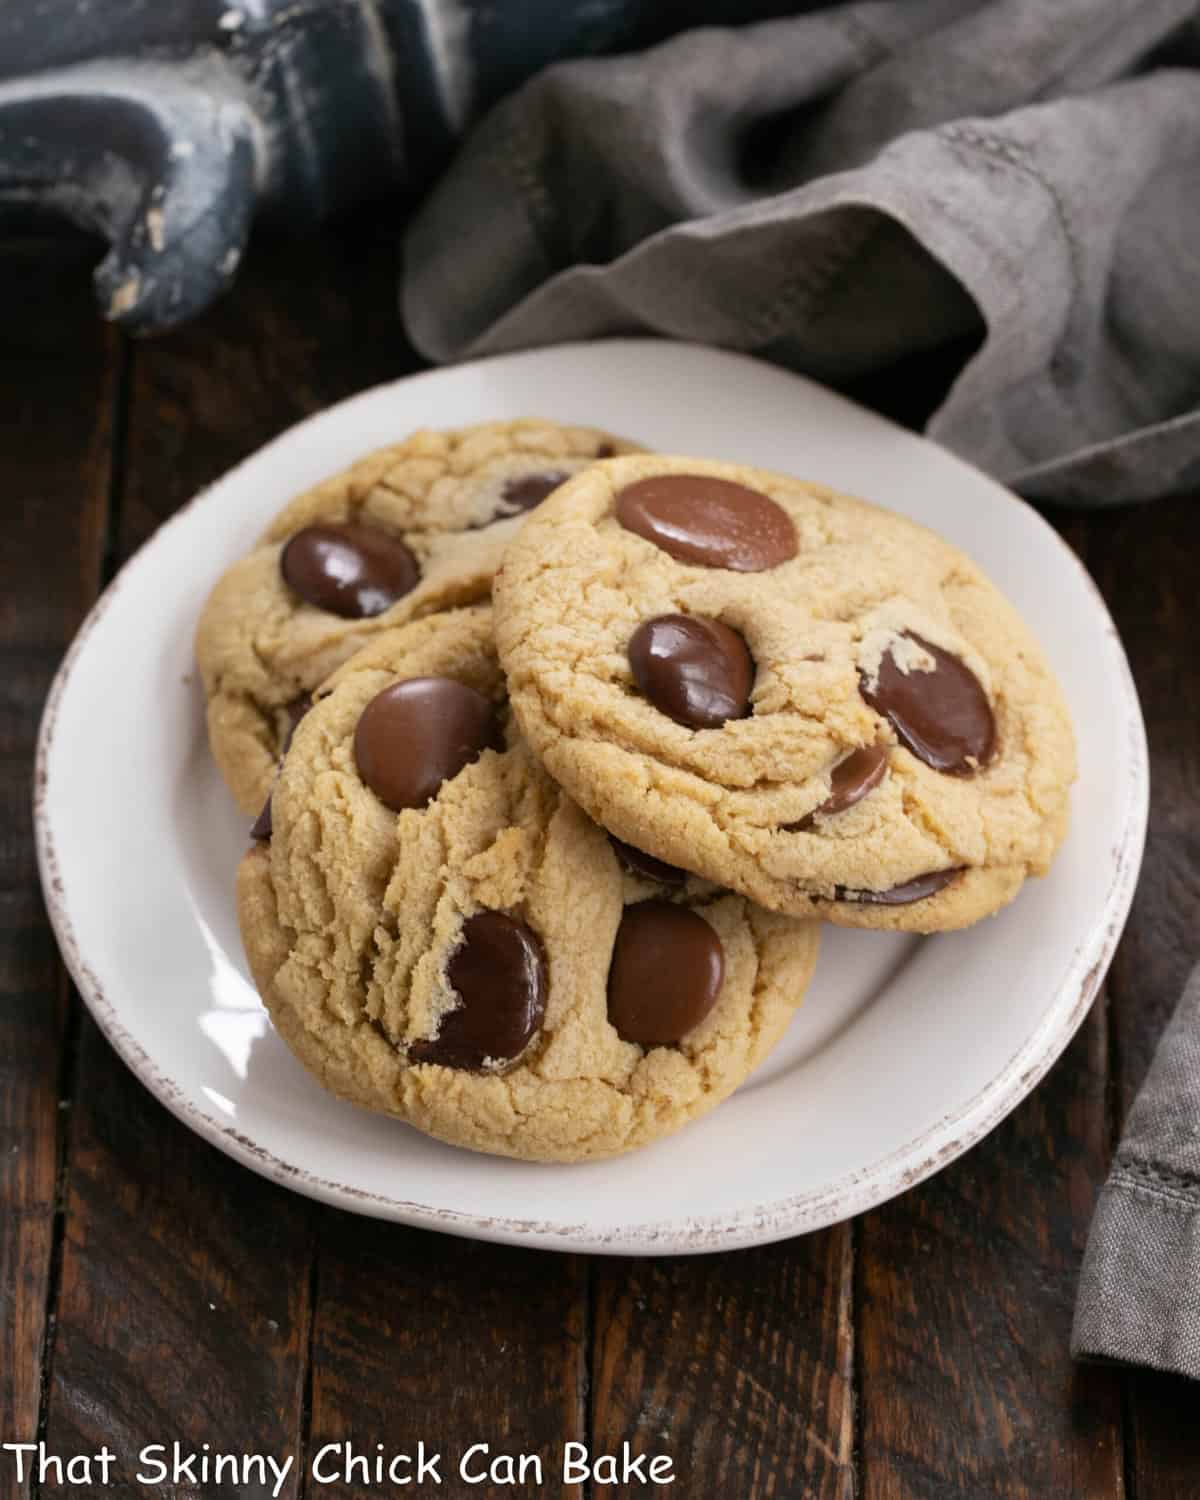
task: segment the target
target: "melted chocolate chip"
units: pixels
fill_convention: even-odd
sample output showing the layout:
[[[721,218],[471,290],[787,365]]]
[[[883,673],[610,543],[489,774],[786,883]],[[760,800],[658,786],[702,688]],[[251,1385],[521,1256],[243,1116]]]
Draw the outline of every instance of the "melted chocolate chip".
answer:
[[[525,923],[503,912],[485,909],[464,922],[462,942],[449,961],[446,978],[462,1003],[444,1016],[436,1039],[414,1043],[409,1050],[410,1062],[435,1063],[446,1067],[476,1071],[515,1061],[523,1053],[541,1025],[545,1007],[545,962],[539,939]]]
[[[289,722],[281,746],[279,763],[281,767],[299,724],[312,706],[313,702],[310,694],[304,694],[288,702],[283,708]],[[250,831],[251,838],[264,842],[270,841],[273,831],[272,808],[273,787]]]
[[[857,748],[836,764],[831,774],[831,791],[826,800],[800,821],[785,826],[785,831],[807,831],[812,827],[817,816],[832,816],[847,810],[869,793],[882,779],[887,769],[888,749],[883,744]]]
[[[688,908],[660,900],[647,900],[626,908],[617,933],[608,979],[608,1016],[621,1039],[649,1046],[674,1044],[694,1028],[710,1013],[718,998],[724,978],[724,950],[715,930],[700,916]]]
[[[595,459],[602,460],[615,456],[616,450],[612,443],[607,441],[601,443],[597,448],[595,452]]]
[[[933,895],[947,886],[962,872],[963,866],[945,870],[930,872],[883,891],[859,890],[837,887],[835,891],[835,899],[855,903],[889,906],[909,904]]]
[[[947,774],[966,775],[987,764],[995,752],[995,720],[988,698],[977,677],[961,659],[911,632],[905,636],[934,660],[934,669],[902,671],[890,647],[882,656],[873,689],[860,673],[860,690],[866,702],[889,720],[904,746],[933,769]]]
[[[250,830],[250,837],[256,841],[269,842],[273,834],[272,813],[272,802],[273,790],[268,795],[260,812]]]
[[[526,512],[536,507],[551,493],[571,476],[563,471],[553,470],[512,477],[506,482],[502,491],[502,505],[497,514],[497,518],[503,518],[509,515]]]
[[[406,680],[387,687],[369,702],[359,719],[354,738],[355,763],[363,780],[387,807],[395,811],[425,806],[443,784],[477,758],[485,748],[501,746],[495,706],[484,695],[448,677],[426,677]]]
[[[706,617],[671,614],[645,621],[629,640],[628,655],[637,687],[654,706],[677,722],[693,728],[713,728],[747,715],[755,673],[755,665],[742,635],[720,622]]]
[[[310,694],[303,694],[285,705],[284,711],[288,719],[288,726],[281,747],[281,757],[285,756],[291,744],[299,724],[313,705],[313,700]]]
[[[372,526],[360,523],[322,524],[308,526],[291,537],[282,550],[280,564],[283,579],[292,590],[313,606],[345,618],[368,618],[382,613],[414,587],[420,577],[416,558],[400,539]]]
[[[664,475],[641,480],[625,488],[617,495],[616,512],[620,525],[660,547],[679,561],[743,572],[757,572],[778,566],[796,554],[797,540],[793,523],[784,510],[760,491],[726,480],[700,475]]]
[[[610,834],[608,838],[620,862],[632,875],[670,887],[682,886],[687,878],[687,872],[656,858]]]

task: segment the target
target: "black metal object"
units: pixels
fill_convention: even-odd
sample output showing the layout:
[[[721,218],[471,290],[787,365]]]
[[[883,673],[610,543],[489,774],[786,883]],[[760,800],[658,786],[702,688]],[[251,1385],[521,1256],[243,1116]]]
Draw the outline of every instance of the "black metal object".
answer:
[[[102,312],[137,333],[166,329],[203,309],[234,277],[253,219],[260,213],[300,227],[394,184],[421,185],[442,165],[461,129],[496,98],[554,59],[645,44],[687,24],[752,20],[798,7],[779,0],[665,0],[201,0],[13,0],[0,7],[0,223],[57,214],[101,235],[111,247],[94,274]]]
[[[89,6],[74,0],[35,0],[0,10],[0,208],[7,217],[49,209],[101,234],[112,246],[96,272],[97,291],[104,313],[140,333],[171,326],[203,308],[234,276],[258,205],[299,223],[335,210],[398,171],[400,134],[386,45],[373,11],[356,3],[297,4],[284,0],[124,0]]]

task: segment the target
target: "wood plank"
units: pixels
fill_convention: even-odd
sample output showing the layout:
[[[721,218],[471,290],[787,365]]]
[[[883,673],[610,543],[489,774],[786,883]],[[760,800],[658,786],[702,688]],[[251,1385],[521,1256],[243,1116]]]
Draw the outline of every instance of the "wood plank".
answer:
[[[1194,495],[1101,514],[1089,521],[1089,558],[1126,648],[1142,702],[1151,758],[1151,813],[1145,860],[1131,916],[1109,976],[1113,1000],[1116,1079],[1121,1119],[1132,1102],[1193,964],[1200,958],[1200,762],[1200,667],[1194,645],[1200,638],[1200,496]],[[1126,1375],[1130,1487],[1134,1496],[1165,1500],[1194,1500],[1200,1480],[1200,1422],[1196,1422],[1197,1396],[1195,1383],[1143,1370]]]
[[[1200,494],[1097,515],[1089,523],[1089,561],[1121,635],[1139,692],[1149,740],[1151,771],[1151,810],[1146,856],[1131,918],[1111,970],[1122,1115],[1131,1104],[1191,967],[1200,959],[1200,928],[1194,918],[1200,901],[1200,665],[1194,645],[1200,637]]]
[[[93,253],[89,246],[27,242],[5,245],[6,311],[0,330],[0,465],[5,475],[4,586],[0,593],[0,1205],[0,1433],[5,1441],[32,1441],[38,1431],[43,1351],[46,1341],[62,1113],[58,1105],[70,995],[38,889],[30,809],[35,735],[46,693],[61,653],[97,591],[108,496],[111,417],[117,372],[117,339],[90,317],[86,271]],[[8,1470],[6,1494],[27,1495]]]
[[[181,1441],[188,1449],[298,1457],[283,1494],[298,1494],[310,1332],[314,1209],[305,1201],[268,1185],[205,1145],[151,1099],[89,1024],[84,1030],[71,1150],[56,1351],[48,1400],[47,1441],[62,1456],[91,1451],[106,1441],[116,1454],[117,1494],[137,1495],[138,1453],[148,1443]],[[117,559],[126,556],[190,494],[291,422],[380,376],[382,335],[395,302],[393,244],[382,234],[351,229],[289,246],[258,246],[231,296],[196,324],[134,349],[120,490]],[[225,1484],[204,1489],[206,1495],[255,1492]],[[195,1486],[166,1484],[155,1492],[199,1494]]]
[[[417,1443],[423,1438],[428,1454],[441,1453],[439,1494],[454,1497],[493,1493],[536,1493],[539,1471],[547,1493],[581,1497],[581,1486],[560,1484],[563,1443],[586,1441],[586,1265],[582,1259],[444,1237],[325,1211],[321,1228],[317,1306],[313,1339],[312,1428],[308,1446],[310,1464],[320,1462],[305,1494],[327,1500],[368,1500],[382,1492],[357,1465],[349,1468],[347,1448],[374,1464],[380,1443],[389,1459],[400,1453],[415,1455],[411,1468],[396,1471],[416,1475]],[[525,1483],[512,1490],[467,1481],[458,1468],[471,1447],[483,1442],[490,1447],[468,1458],[467,1476],[485,1474],[498,1455],[534,1455],[541,1465],[525,1469]]]
[[[1127,1375],[1127,1457],[1128,1491],[1133,1500],[1196,1500],[1200,1481],[1200,1438],[1197,1434],[1197,1383],[1176,1375],[1140,1369]]]
[[[631,1488],[628,1493],[804,1496],[808,1500],[849,1500],[854,1493],[852,1251],[850,1226],[770,1246],[718,1256],[594,1262],[591,1453],[619,1453],[627,1440],[634,1453],[671,1457],[676,1481]]]
[[[116,1455],[114,1495],[143,1496],[148,1488],[137,1484],[141,1452],[147,1445],[181,1443],[189,1450],[274,1455],[280,1459],[297,1450],[308,1344],[309,1205],[258,1179],[191,1135],[132,1079],[89,1020],[83,1035],[71,1141],[61,1285],[46,1437],[49,1451],[63,1457],[108,1449]],[[149,1487],[153,1493],[234,1495],[257,1492],[228,1484],[201,1488],[170,1483]],[[280,1494],[298,1494],[295,1474]]]
[[[1111,1369],[1073,1367],[1068,1353],[1076,1281],[1091,1209],[1106,1169],[1108,1128],[1104,1102],[1107,1059],[1106,1011],[1102,995],[1080,1033],[1042,1085],[989,1138],[924,1185],[862,1218],[858,1325],[863,1466],[860,1491],[865,1500],[938,1500],[965,1495],[1008,1497],[1087,1496],[1091,1500],[1123,1494],[1119,1379]]]

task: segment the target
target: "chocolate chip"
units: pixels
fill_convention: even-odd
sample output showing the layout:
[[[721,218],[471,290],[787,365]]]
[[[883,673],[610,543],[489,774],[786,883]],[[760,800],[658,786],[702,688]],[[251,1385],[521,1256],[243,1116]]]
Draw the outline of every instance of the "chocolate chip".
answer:
[[[313,705],[312,695],[304,694],[287,703],[283,708],[289,722],[280,749],[280,765],[290,746],[299,723]],[[272,812],[272,799],[274,786],[250,830],[250,836],[257,841],[269,842],[273,834]],[[279,779],[277,769],[275,780]]]
[[[551,493],[571,476],[567,473],[556,469],[509,478],[502,490],[502,505],[497,517],[526,512],[536,507]]]
[[[747,715],[755,673],[755,665],[742,635],[720,622],[706,617],[671,614],[656,617],[641,624],[629,641],[628,656],[638,688],[659,710],[676,721],[692,728],[713,728]]]
[[[250,837],[256,841],[269,842],[273,834],[272,813],[272,793],[269,793],[261,810],[250,830]]]
[[[882,655],[874,688],[860,672],[860,691],[868,704],[889,719],[902,743],[916,756],[937,771],[958,775],[969,774],[990,761],[995,749],[995,719],[986,694],[978,679],[961,659],[911,632],[905,636],[935,661],[933,670],[902,670],[890,648]]]
[[[347,618],[368,618],[382,613],[417,584],[420,569],[413,554],[400,539],[372,526],[358,523],[313,524],[294,534],[284,547],[280,559],[281,574],[288,586],[314,607]]]
[[[910,904],[928,897],[943,889],[962,873],[963,867],[956,867],[951,869],[931,872],[882,891],[848,889],[840,886],[835,889],[835,899],[855,903],[889,906]]]
[[[679,561],[743,572],[757,572],[777,566],[794,556],[798,548],[794,525],[784,510],[761,492],[727,480],[701,475],[663,475],[641,480],[623,489],[617,497],[616,512],[620,525],[650,541]]]
[[[477,758],[485,748],[501,746],[495,705],[475,690],[445,676],[408,679],[387,687],[369,702],[359,719],[354,738],[355,761],[363,780],[387,807],[395,811],[425,806],[443,784]]]
[[[299,724],[313,705],[313,700],[310,694],[304,694],[288,702],[283,708],[288,720],[288,726],[281,747],[281,756],[286,755]]]
[[[462,942],[449,961],[446,978],[462,1003],[443,1017],[436,1039],[414,1043],[408,1053],[410,1061],[476,1071],[515,1061],[523,1053],[540,1026],[545,1011],[545,963],[540,941],[529,926],[504,912],[485,909],[464,922]]]
[[[616,450],[612,443],[605,441],[598,446],[595,451],[595,459],[602,460],[615,456]]]
[[[630,873],[638,877],[671,887],[681,886],[687,880],[687,872],[656,858],[610,834],[609,839],[619,861]]]
[[[648,900],[626,907],[617,933],[608,979],[608,1016],[621,1039],[646,1046],[669,1045],[679,1041],[709,1014],[718,998],[724,978],[724,951],[713,928],[691,909],[660,900]]]
[[[834,766],[831,776],[831,791],[826,800],[800,821],[785,826],[785,831],[806,831],[812,827],[817,816],[832,816],[849,809],[870,792],[882,779],[886,771],[888,760],[888,748],[882,744],[857,748]]]

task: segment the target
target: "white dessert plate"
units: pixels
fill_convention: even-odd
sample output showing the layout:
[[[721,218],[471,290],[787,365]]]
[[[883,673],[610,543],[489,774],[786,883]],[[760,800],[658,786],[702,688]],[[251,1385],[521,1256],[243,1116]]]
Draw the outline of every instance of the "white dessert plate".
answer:
[[[622,340],[517,354],[415,376],[363,393],[297,425],[232,471],[159,529],[99,600],[64,661],[45,708],[37,763],[36,818],[41,875],[52,919],[72,976],[110,1042],[147,1087],[198,1134],[265,1177],[348,1210],[469,1236],[543,1247],[630,1254],[703,1252],[760,1243],[815,1229],[874,1206],[930,1175],[983,1137],[1039,1082],[1080,1024],[1102,979],[1130,905],[1144,841],[1148,787],[1144,726],[1125,657],[1106,608],[1074,554],[1026,503],[947,452],[806,380],[740,355],[662,341]],[[277,1038],[246,974],[233,903],[233,873],[248,836],[207,754],[201,694],[191,661],[194,623],[212,583],[291,494],[418,426],[447,426],[533,414],[603,427],[663,450],[717,456],[821,480],[913,516],[969,552],[1013,600],[1041,640],[1066,692],[1078,735],[1080,763],[1068,840],[1047,879],[1030,883],[1011,908],[963,933],[927,938],[827,929],[816,976],[790,1031],[764,1067],[723,1107],[664,1142],[613,1161],[566,1167],[524,1164],[460,1151],[326,1095]]]

